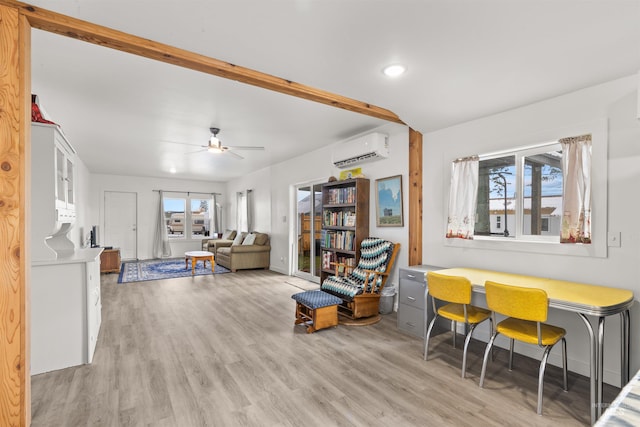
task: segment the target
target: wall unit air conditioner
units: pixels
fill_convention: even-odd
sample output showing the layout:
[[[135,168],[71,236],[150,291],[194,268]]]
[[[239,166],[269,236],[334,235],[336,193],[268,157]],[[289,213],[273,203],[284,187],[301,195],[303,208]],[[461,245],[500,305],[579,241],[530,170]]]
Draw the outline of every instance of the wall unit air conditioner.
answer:
[[[347,168],[359,164],[389,157],[388,135],[380,133],[370,133],[335,145],[333,152],[332,159],[334,165],[339,168]]]

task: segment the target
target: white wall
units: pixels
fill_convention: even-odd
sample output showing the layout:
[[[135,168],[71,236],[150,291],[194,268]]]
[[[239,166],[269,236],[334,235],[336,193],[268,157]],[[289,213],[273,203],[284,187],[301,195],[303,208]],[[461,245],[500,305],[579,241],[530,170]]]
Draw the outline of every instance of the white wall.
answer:
[[[534,104],[424,135],[424,165],[423,260],[429,264],[445,267],[472,267],[498,270],[629,289],[640,295],[640,228],[636,225],[640,201],[636,194],[640,175],[640,121],[637,117],[637,105],[638,77],[633,75]],[[603,118],[608,120],[608,230],[621,232],[622,247],[609,248],[607,258],[600,258],[455,247],[445,244],[444,233],[447,216],[447,204],[451,161],[458,157],[513,148],[529,136]],[[569,369],[588,376],[588,337],[586,328],[575,314],[552,311],[548,321],[565,327],[568,331]],[[618,385],[620,381],[619,353],[620,331],[618,317],[607,318],[605,354],[605,382]],[[640,342],[639,311],[637,303],[631,311],[631,369],[633,373],[640,368],[640,352],[636,344]],[[559,349],[554,349],[551,361],[559,365]],[[479,337],[488,340],[488,331],[486,327],[480,331]],[[526,348],[527,355],[540,354]]]
[[[91,212],[91,223],[99,225],[104,231],[104,191],[112,191],[133,192],[137,194],[137,247],[138,259],[149,259],[154,258],[153,251],[153,241],[157,215],[156,215],[159,198],[159,193],[152,190],[180,191],[187,192],[222,193],[222,196],[218,196],[218,202],[224,206],[226,202],[225,184],[215,182],[154,178],[148,178],[125,176],[94,174],[91,177],[90,204],[93,208]],[[172,257],[179,257],[187,250],[201,250],[201,239],[171,241]],[[229,217],[223,216],[223,229],[227,227]]]
[[[261,216],[269,220],[268,226],[271,239],[271,270],[286,274],[292,273],[292,249],[296,233],[294,211],[295,207],[294,186],[317,181],[326,182],[330,176],[338,177],[341,170],[334,167],[331,161],[332,145],[248,175],[228,185],[227,194],[231,197],[235,197],[235,191],[253,187],[256,200],[256,217]],[[389,158],[359,165],[363,173],[371,182],[370,219],[370,235],[401,243],[401,248],[389,284],[394,283],[397,289],[398,266],[407,265],[408,228],[406,224],[408,213],[408,128],[404,126],[389,124],[375,130],[389,135],[390,153]],[[395,175],[402,175],[403,185],[403,198],[405,227],[376,227],[374,180]],[[257,202],[262,196],[262,192],[269,195],[269,201]],[[256,230],[262,231],[261,222],[256,218]],[[235,201],[231,201],[230,205],[235,205]]]
[[[76,221],[69,233],[69,238],[74,244],[77,249],[90,246],[85,244],[89,236],[92,224],[92,211],[90,202],[91,198],[91,174],[79,157],[76,157],[74,165],[76,176],[75,175],[76,209]]]
[[[271,168],[265,168],[243,177],[234,180],[228,183],[225,190],[226,203],[223,207],[227,218],[228,229],[237,229],[237,193],[252,189],[253,205],[253,226],[251,231],[256,231],[270,234],[271,228]]]

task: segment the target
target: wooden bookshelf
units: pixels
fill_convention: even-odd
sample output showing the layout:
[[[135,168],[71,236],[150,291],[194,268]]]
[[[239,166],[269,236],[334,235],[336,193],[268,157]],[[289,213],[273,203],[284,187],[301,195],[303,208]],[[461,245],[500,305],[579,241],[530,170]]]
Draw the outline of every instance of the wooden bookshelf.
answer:
[[[321,268],[321,281],[335,272],[334,267],[329,264],[332,262],[343,262],[355,267],[359,258],[359,250],[362,240],[369,236],[369,210],[370,180],[363,178],[355,178],[346,180],[330,182],[323,184],[322,195]]]

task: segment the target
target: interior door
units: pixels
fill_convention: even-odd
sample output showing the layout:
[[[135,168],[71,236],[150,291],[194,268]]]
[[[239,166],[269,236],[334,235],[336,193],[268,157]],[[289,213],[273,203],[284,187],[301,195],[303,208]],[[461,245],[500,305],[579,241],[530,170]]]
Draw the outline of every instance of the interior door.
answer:
[[[110,246],[120,249],[121,259],[137,259],[137,193],[127,192],[105,191],[105,196],[104,207],[105,205],[104,231],[98,243],[102,246]]]
[[[297,224],[297,233],[296,268],[295,275],[312,281],[319,282],[320,278],[320,248],[321,220],[322,208],[321,204],[322,188],[321,184],[299,186],[296,190],[297,202],[296,212]]]

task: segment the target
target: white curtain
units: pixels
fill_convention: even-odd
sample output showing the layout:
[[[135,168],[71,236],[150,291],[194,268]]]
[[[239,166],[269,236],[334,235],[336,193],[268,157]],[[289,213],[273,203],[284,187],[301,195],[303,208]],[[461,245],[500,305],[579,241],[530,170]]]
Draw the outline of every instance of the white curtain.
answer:
[[[236,212],[237,222],[236,227],[239,232],[248,231],[248,227],[246,213],[247,213],[246,202],[247,202],[245,193],[241,192],[237,192],[236,195],[237,202],[236,203]]]
[[[253,198],[253,190],[249,189],[246,192],[246,211],[247,227],[247,231],[250,232],[254,231],[253,206],[254,203]]]
[[[159,202],[157,214],[157,222],[153,245],[153,253],[156,258],[171,257],[171,251],[165,218],[164,205],[164,196],[162,191],[159,191]]]
[[[563,155],[563,210],[561,234],[560,239],[561,243],[591,243],[591,140],[591,134],[560,139]]]
[[[217,194],[213,194],[212,205],[210,208],[211,215],[210,222],[211,220],[210,229],[213,233],[221,233],[220,224],[220,220],[218,211]]]
[[[449,204],[448,219],[446,235],[447,238],[473,239],[476,214],[477,196],[479,173],[479,156],[472,156],[465,158],[455,160],[452,165]]]

